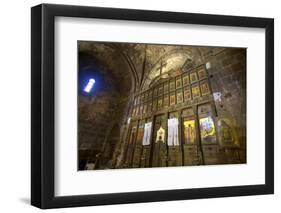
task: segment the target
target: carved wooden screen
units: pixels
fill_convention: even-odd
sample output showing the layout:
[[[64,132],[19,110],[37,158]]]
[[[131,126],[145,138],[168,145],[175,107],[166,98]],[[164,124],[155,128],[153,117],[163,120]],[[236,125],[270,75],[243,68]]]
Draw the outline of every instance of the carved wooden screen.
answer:
[[[163,113],[163,115],[156,116],[155,120],[153,138],[153,152],[152,157],[153,155],[152,162],[152,167],[163,167],[167,166],[167,153],[166,140],[166,136],[160,137],[157,138],[157,133],[159,133],[158,131],[163,129],[164,133],[165,134],[166,134],[167,124],[166,125],[167,121],[166,117]]]
[[[133,153],[135,140],[136,138],[136,132],[137,128],[136,123],[133,123],[131,128],[130,135],[128,142],[127,149],[125,157],[125,167],[130,167],[132,162]]]
[[[149,145],[142,145],[141,150],[139,165],[139,167],[143,168],[145,167],[149,167],[150,165],[149,166],[150,160],[151,144],[150,142]],[[152,122],[152,120],[150,117],[146,119],[144,123]],[[151,132],[153,131],[152,129]]]
[[[132,167],[135,168],[139,167],[140,165],[140,161],[142,149],[142,144],[144,133],[144,128],[145,120],[141,120],[139,123],[138,127],[137,132],[136,142],[134,147],[133,156]]]

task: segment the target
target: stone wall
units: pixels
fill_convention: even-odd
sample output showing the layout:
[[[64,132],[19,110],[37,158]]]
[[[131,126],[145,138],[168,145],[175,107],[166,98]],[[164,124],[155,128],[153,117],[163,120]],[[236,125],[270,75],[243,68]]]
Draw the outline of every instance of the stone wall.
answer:
[[[205,55],[206,64],[210,78],[210,82],[214,96],[215,103],[218,121],[217,123],[217,127],[219,135],[220,144],[222,148],[221,150],[227,159],[234,155],[242,162],[246,163],[246,49],[226,48],[227,49],[212,52]],[[230,145],[231,139],[235,146]]]
[[[112,71],[99,65],[99,67],[92,56],[80,54],[80,61],[79,76],[84,76],[82,72],[87,72],[86,76],[93,74],[96,78],[96,82],[91,93],[87,94],[82,91],[79,91],[78,107],[78,135],[79,157],[79,169],[84,170],[87,163],[95,163],[95,169],[100,168],[107,168],[111,167],[114,152],[116,144],[119,143],[121,126],[126,116],[129,97],[129,90],[124,88],[124,84],[119,84],[121,77],[118,79],[113,75]]]

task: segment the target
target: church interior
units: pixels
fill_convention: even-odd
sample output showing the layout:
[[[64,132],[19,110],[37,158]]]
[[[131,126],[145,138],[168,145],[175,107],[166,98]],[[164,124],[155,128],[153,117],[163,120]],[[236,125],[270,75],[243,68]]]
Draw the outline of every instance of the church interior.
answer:
[[[240,48],[176,45],[78,41],[78,170],[87,170],[187,166],[230,164],[241,164],[246,163],[246,48]]]

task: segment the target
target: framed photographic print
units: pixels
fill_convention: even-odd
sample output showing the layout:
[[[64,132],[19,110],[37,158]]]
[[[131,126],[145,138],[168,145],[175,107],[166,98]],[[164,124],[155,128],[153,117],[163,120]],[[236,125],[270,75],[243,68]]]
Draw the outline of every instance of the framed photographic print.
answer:
[[[274,192],[274,133],[274,20],[269,18],[261,18],[122,9],[42,4],[31,8],[32,68],[32,87],[31,194],[31,204],[40,208],[52,208],[175,200],[249,195],[270,194]]]

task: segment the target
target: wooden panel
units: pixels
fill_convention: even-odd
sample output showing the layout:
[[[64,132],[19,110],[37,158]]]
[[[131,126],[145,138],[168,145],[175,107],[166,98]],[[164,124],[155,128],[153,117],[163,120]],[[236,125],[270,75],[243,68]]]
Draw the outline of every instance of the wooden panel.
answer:
[[[182,76],[176,78],[176,89],[178,89],[182,87],[182,81],[181,77]]]
[[[158,88],[158,96],[163,95],[163,85],[161,84]]]
[[[173,105],[177,104],[176,103],[175,93],[170,93],[170,106]]]
[[[170,80],[170,88],[169,86],[170,90],[171,91],[175,90],[175,79],[171,79],[173,80]]]
[[[194,112],[192,108],[186,108],[188,109],[184,109],[182,112],[182,117],[194,116]]]
[[[196,85],[192,85],[192,95],[193,99],[200,97],[200,90],[198,84],[194,84]]]
[[[158,102],[157,99],[154,99],[153,104],[153,111],[156,111],[157,109]]]
[[[200,80],[206,78],[207,77],[207,73],[204,67],[202,66],[198,71],[198,76]]]
[[[193,83],[194,83],[198,81],[197,74],[196,72],[192,72],[190,75],[190,82]]]
[[[165,94],[167,95],[164,95],[164,107],[168,107],[169,105],[169,94]]]
[[[189,85],[189,75],[187,73],[183,75],[183,86],[185,86]]]
[[[208,81],[204,81],[200,82],[200,87],[202,95],[202,96],[207,95],[211,94],[210,93],[210,90]]]
[[[163,103],[163,96],[159,96],[161,97],[158,97],[158,109],[162,109]]]
[[[191,92],[189,87],[185,87],[184,90],[184,101],[190,101],[191,99]]]
[[[184,102],[183,101],[183,94],[182,90],[177,90],[177,104]]]

